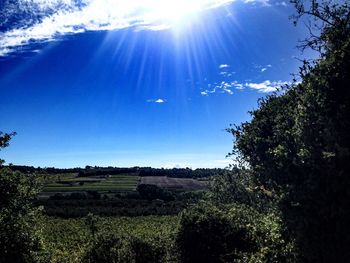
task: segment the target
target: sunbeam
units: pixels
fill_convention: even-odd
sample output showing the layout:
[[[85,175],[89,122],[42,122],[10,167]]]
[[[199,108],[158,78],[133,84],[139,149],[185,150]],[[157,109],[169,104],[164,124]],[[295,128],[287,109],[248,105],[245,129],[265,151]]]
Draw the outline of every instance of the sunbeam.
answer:
[[[64,1],[54,0],[48,1],[20,1],[15,5],[5,2],[2,7],[2,11],[0,15],[0,56],[5,56],[14,52],[22,52],[31,49],[31,45],[51,41],[68,34],[82,33],[86,31],[115,30],[132,27],[137,29],[158,30],[167,29],[193,16],[197,15],[204,10],[220,6],[233,1],[234,0],[195,0],[191,1],[181,0],[130,0],[126,1],[116,0],[90,0],[80,1],[66,0]],[[18,19],[16,23],[11,23],[14,19]]]

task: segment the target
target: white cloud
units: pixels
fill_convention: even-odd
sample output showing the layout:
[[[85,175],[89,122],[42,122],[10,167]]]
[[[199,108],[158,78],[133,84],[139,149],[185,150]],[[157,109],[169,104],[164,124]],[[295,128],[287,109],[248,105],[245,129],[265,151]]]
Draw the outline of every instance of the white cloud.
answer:
[[[289,5],[284,1],[281,2],[276,2],[276,5],[279,6],[284,6],[285,7]]]
[[[232,95],[234,93],[233,90],[237,90],[252,89],[257,91],[261,93],[268,93],[276,91],[279,88],[287,84],[291,84],[291,82],[278,80],[276,81],[266,80],[262,82],[252,82],[251,80],[247,80],[244,82],[240,82],[236,80],[228,80],[232,78],[230,78],[235,72],[228,73],[225,69],[230,66],[226,64],[222,64],[218,67],[224,69],[224,70],[219,72],[218,76],[222,77],[223,81],[211,84],[208,84],[208,89],[203,90],[200,92],[202,96],[208,96],[215,93],[224,93]],[[260,72],[264,72],[270,68],[272,68],[272,64],[267,64],[263,66],[257,64],[253,64],[255,69],[260,69]]]
[[[290,84],[290,82],[284,81],[275,81],[265,80],[264,82],[256,83],[251,82],[249,83],[245,83],[244,86],[249,88],[257,90],[258,92],[267,93],[275,91],[282,86],[289,84]]]
[[[211,88],[211,89],[207,89],[203,91],[201,91],[201,95],[203,96],[207,96],[210,94],[217,93],[215,92],[222,93],[226,93],[232,95],[233,93],[232,89],[235,88],[235,82],[229,82],[223,81],[220,83],[215,83],[214,87],[212,88],[211,87],[213,86],[210,84],[209,83],[208,88]]]
[[[27,49],[32,43],[41,43],[55,40],[63,35],[79,33],[87,31],[108,30],[114,30],[132,27],[136,30],[163,30],[168,28],[179,19],[204,10],[217,7],[235,1],[233,0],[194,0],[190,1],[184,0],[129,0],[125,1],[119,0],[14,0],[16,1],[6,2],[1,6],[0,15],[0,26],[7,29],[0,33],[0,56],[4,56],[10,53]]]
[[[220,65],[219,66],[220,69],[228,68],[230,66],[227,64],[222,64]]]
[[[251,3],[255,4],[258,3],[264,6],[271,6],[269,2],[269,0],[245,0],[244,3]]]
[[[151,99],[147,100],[147,102],[154,103],[158,103],[159,104],[164,103],[167,101],[164,99],[159,99],[161,98],[158,99],[154,100],[156,99]]]
[[[264,65],[260,65],[254,64],[254,68],[259,69],[260,69],[260,72],[263,72],[267,70],[267,69],[272,67],[272,65],[270,64]]]
[[[253,82],[239,83],[241,82],[235,81],[227,82],[223,81],[219,84],[216,84],[213,89],[209,90],[202,91],[201,94],[203,96],[207,96],[209,95],[217,92],[222,93],[226,93],[232,95],[233,93],[232,89],[241,90],[248,88],[255,90],[262,93],[268,93],[276,91],[276,90],[282,86],[289,84],[291,84],[291,82],[285,81],[275,81],[265,80],[265,81],[257,83]]]

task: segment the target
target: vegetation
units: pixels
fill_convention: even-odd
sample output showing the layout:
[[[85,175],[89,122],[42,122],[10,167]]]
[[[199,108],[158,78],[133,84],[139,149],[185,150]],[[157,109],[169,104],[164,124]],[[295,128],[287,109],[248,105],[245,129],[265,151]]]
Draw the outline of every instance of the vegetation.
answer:
[[[43,211],[46,215],[66,218],[79,217],[83,217],[91,213],[102,216],[134,216],[157,215],[175,215],[182,211],[185,208],[197,202],[203,196],[203,192],[177,193],[166,192],[157,199],[145,199],[137,193],[119,195],[119,194],[107,196],[99,197],[101,195],[97,192],[90,191],[87,193],[74,193],[67,195],[57,194],[47,199],[36,200],[36,204],[43,206],[44,210]]]
[[[180,262],[287,262],[292,262],[295,257],[293,243],[283,239],[283,226],[279,216],[274,212],[264,213],[260,213],[251,207],[239,204],[233,204],[222,206],[218,206],[208,203],[202,203],[191,210],[187,211],[181,215],[179,231],[176,240],[180,257]]]
[[[118,257],[113,256],[123,253],[123,257],[135,258],[138,253],[151,253],[143,258],[150,257],[155,254],[157,256],[166,258],[174,256],[173,249],[173,238],[177,230],[178,220],[178,216],[157,216],[135,217],[104,217],[88,216],[90,217],[75,219],[65,219],[49,217],[45,218],[43,226],[43,239],[47,246],[46,248],[51,256],[51,262],[67,262],[71,263],[80,262],[134,262],[133,260],[127,261],[117,261]],[[94,219],[93,227],[91,229],[91,223]],[[111,261],[102,261],[104,259]],[[92,229],[95,229],[93,233]]]
[[[293,0],[297,13],[293,18],[296,23],[309,15],[310,37],[301,43],[301,49],[309,47],[320,53],[320,58],[314,61],[304,61],[299,74],[300,80],[259,101],[259,108],[251,112],[252,120],[239,125],[231,126],[228,130],[235,138],[232,154],[238,162],[230,170],[210,171],[220,175],[211,180],[210,193],[172,192],[154,185],[139,185],[136,192],[103,194],[94,188],[86,192],[74,192],[68,195],[56,195],[43,202],[35,199],[38,191],[38,176],[32,173],[13,172],[13,167],[0,170],[0,259],[5,262],[216,262],[350,262],[350,229],[347,225],[350,221],[350,118],[350,28],[350,6],[346,3],[317,2],[313,0],[306,5],[300,0]],[[77,218],[64,219],[45,216],[40,221],[38,205],[75,211],[82,207],[104,207],[112,212],[115,207],[137,211],[146,205],[147,209],[139,213],[144,215],[154,208],[156,216],[128,217],[97,217],[88,209]],[[124,168],[109,168],[87,167],[70,169],[65,172],[76,174],[74,178],[65,175],[61,182],[108,185],[114,185],[125,173]],[[130,169],[139,175],[148,176],[191,177],[206,177],[214,175],[203,169],[192,173],[190,169],[156,169],[135,167]],[[0,149],[7,146],[12,134],[0,133]],[[52,168],[58,179],[62,170]],[[72,217],[77,215],[63,213],[64,217]],[[177,215],[169,216],[172,209]]]
[[[350,82],[350,9],[348,4],[311,1],[310,5],[306,5],[300,0],[293,1],[297,9],[296,22],[306,15],[311,15],[310,28],[319,29],[318,35],[313,34],[301,44],[302,48],[310,47],[320,52],[320,59],[313,62],[305,61],[300,71],[301,82],[285,88],[283,95],[273,95],[261,100],[259,108],[252,112],[252,121],[231,128],[230,132],[235,136],[235,144],[233,153],[239,156],[241,161],[248,167],[255,184],[271,192],[275,195],[289,237],[295,238],[299,254],[299,262],[348,262],[350,255],[348,248],[350,244],[350,229],[347,225],[350,219],[349,193],[350,179],[349,175],[350,139],[350,91],[348,87]]]
[[[37,195],[37,182],[33,176],[25,176],[19,172],[13,173],[7,169],[0,169],[0,254],[1,262],[33,262],[39,260],[39,257],[42,251],[42,244],[40,238],[40,229],[37,223],[38,208],[35,208],[32,203],[33,198]]]
[[[178,178],[203,178],[210,177],[214,175],[219,175],[224,173],[225,169],[213,168],[198,168],[193,170],[189,168],[177,168],[167,169],[163,168],[141,167],[133,167],[129,168],[117,167],[109,167],[87,166],[84,168],[69,168],[63,169],[51,167],[42,168],[40,167],[27,166],[15,165],[11,165],[11,170],[18,171],[26,173],[28,172],[32,173],[36,172],[42,174],[54,175],[58,175],[63,176],[69,174],[75,174],[79,177],[95,177],[107,175],[136,175],[145,177],[146,176],[164,176]],[[4,138],[7,138],[7,143],[15,133],[10,134],[5,134]]]
[[[139,177],[133,174],[121,175],[117,175],[102,177],[78,177],[74,174],[71,176],[64,175],[63,179],[60,176],[59,179],[55,181],[52,181],[51,175],[47,175],[47,181],[50,181],[44,186],[43,192],[49,193],[50,192],[59,192],[86,191],[132,191],[136,189],[136,186],[139,180]]]

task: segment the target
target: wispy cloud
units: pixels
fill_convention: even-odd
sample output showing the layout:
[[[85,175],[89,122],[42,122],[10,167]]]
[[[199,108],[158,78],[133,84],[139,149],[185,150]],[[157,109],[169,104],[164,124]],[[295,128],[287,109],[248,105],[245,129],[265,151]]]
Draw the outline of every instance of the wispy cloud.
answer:
[[[12,52],[24,51],[33,44],[42,43],[55,40],[65,35],[79,33],[87,31],[108,30],[114,30],[132,27],[139,30],[162,30],[170,27],[175,20],[183,16],[224,5],[234,1],[235,0],[195,0],[191,1],[183,0],[129,0],[125,1],[115,0],[16,0],[12,1],[5,1],[0,6],[0,56],[5,56]]]
[[[214,93],[225,93],[231,95],[233,94],[233,89],[242,89],[242,84],[237,82],[238,81],[226,82],[228,81],[223,81],[219,83],[215,83],[214,85],[210,84],[208,84],[208,89],[201,91],[201,95],[206,96],[207,96]]]
[[[275,81],[265,80],[265,81],[258,83],[251,82],[247,83],[244,84],[244,88],[245,87],[257,90],[258,92],[267,93],[275,91],[279,88],[286,85],[290,84],[290,82],[286,81]]]
[[[282,6],[287,7],[288,6],[287,2],[283,1],[281,2],[276,2],[275,5],[278,6]]]
[[[147,102],[152,103],[158,103],[159,104],[164,103],[167,101],[164,99],[159,99],[161,98],[157,99],[151,99],[147,100]]]
[[[273,66],[271,64],[263,65],[256,65],[255,63],[254,68],[259,69],[260,69],[260,72],[264,72]]]
[[[269,0],[246,0],[243,2],[247,3],[251,3],[255,4],[258,3],[264,6],[271,6],[271,3],[270,5]]]
[[[248,89],[252,89],[257,91],[261,93],[268,93],[276,91],[279,88],[286,85],[291,84],[291,82],[287,81],[274,81],[266,80],[262,82],[247,82],[243,83],[236,81],[226,82],[224,81],[219,84],[214,85],[213,89],[211,84],[208,85],[208,89],[201,91],[201,95],[204,96],[209,96],[210,94],[219,93],[226,93],[232,95],[234,89],[239,90]]]
[[[230,70],[231,66],[228,64],[220,64],[219,67],[219,75],[226,78],[231,76],[237,72],[235,72]]]

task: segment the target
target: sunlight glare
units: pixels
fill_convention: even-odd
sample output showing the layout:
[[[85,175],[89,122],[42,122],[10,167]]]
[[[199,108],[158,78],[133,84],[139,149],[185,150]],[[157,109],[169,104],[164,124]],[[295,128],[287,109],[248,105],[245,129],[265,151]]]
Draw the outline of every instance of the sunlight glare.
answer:
[[[118,14],[118,16],[129,17],[138,18],[136,17],[143,18],[139,20],[152,21],[156,24],[164,24],[171,25],[181,21],[186,17],[187,18],[192,15],[196,15],[202,11],[209,8],[222,4],[226,2],[231,2],[228,0],[127,0],[129,1],[108,0],[111,13]]]

